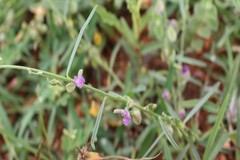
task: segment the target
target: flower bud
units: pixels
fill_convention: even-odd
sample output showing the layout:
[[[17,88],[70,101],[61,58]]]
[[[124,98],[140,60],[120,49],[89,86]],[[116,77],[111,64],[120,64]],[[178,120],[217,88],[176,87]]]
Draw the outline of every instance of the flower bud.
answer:
[[[120,114],[122,110],[123,109],[116,109],[112,112],[115,114]]]
[[[168,38],[170,41],[171,42],[175,42],[177,38],[177,34],[173,26],[170,25],[167,30],[167,34]]]
[[[142,120],[141,113],[139,109],[133,109],[133,112],[132,110],[131,114],[133,118],[133,122],[138,125],[140,124]]]
[[[170,100],[170,96],[171,98],[170,93],[168,90],[164,90],[162,93],[162,96],[164,100]]]
[[[167,125],[167,129],[172,136],[174,132],[172,126],[171,125]]]
[[[179,115],[182,120],[184,117],[185,117],[186,113],[185,109],[182,109],[179,111]]]
[[[152,110],[152,111],[156,109],[157,108],[157,104],[151,103],[149,104],[143,108],[147,110]]]

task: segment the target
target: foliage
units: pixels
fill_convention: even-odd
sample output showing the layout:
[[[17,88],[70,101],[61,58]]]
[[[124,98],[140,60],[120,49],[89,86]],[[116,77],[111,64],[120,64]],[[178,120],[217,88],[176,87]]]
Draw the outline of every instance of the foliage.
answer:
[[[219,156],[224,156],[228,159],[240,159],[240,153],[237,149],[240,145],[240,116],[239,112],[240,60],[238,43],[240,30],[238,17],[240,13],[238,0],[223,1],[155,0],[121,0],[115,1],[101,0],[97,1],[69,0],[43,0],[39,1],[21,0],[0,0],[0,75],[0,159],[71,159],[77,159],[78,154],[88,154],[99,158],[101,153],[107,157],[116,155],[133,158],[152,157],[156,155],[165,159],[214,159]],[[76,79],[82,77],[81,86],[77,89]],[[127,120],[127,126],[123,125],[123,120]]]

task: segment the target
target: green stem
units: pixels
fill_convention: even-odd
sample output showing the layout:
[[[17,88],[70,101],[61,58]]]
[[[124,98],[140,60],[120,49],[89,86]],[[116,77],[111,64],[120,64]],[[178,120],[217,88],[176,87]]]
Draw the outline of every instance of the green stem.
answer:
[[[0,65],[0,69],[14,69],[28,71],[30,75],[31,74],[35,74],[40,76],[47,77],[63,81],[68,83],[73,81],[73,79],[64,77],[64,76],[59,75],[49,72],[38,69],[33,68],[29,67],[14,65]],[[86,89],[90,90],[92,92],[96,93],[100,95],[105,96],[113,100],[119,101],[126,104],[128,103],[128,99],[125,98],[119,95],[120,96],[116,96],[106,92],[100,90],[89,85],[84,84],[83,88]],[[133,102],[133,106],[138,109],[144,112],[148,113],[157,118],[161,115],[159,115],[149,110],[147,110],[137,103],[135,102]]]
[[[29,74],[35,74],[41,76],[48,77],[59,80],[67,82],[72,82],[73,80],[69,78],[64,77],[50,72],[45,71],[38,69],[28,67],[15,65],[0,65],[0,69],[12,69],[23,70],[28,71]]]

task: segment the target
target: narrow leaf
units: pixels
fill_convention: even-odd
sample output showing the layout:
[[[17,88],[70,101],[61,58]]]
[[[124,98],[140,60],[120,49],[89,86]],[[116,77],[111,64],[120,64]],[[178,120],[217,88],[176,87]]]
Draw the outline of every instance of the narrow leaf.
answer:
[[[224,116],[224,114],[228,105],[229,101],[230,94],[226,94],[228,95],[226,96],[219,112],[215,123],[213,129],[211,131],[210,136],[208,140],[208,143],[207,143],[203,159],[207,160],[209,156],[211,151],[211,147],[215,144],[216,137],[219,129],[220,128],[220,124]]]
[[[236,144],[239,149],[240,147],[240,105],[237,105],[237,144]],[[236,159],[240,159],[240,150],[236,150]],[[237,104],[240,104],[240,98],[238,98]]]
[[[219,111],[217,116],[216,121],[212,130],[211,131],[210,136],[208,140],[203,158],[204,160],[208,160],[208,159],[210,155],[211,150],[215,143],[217,134],[220,127],[220,125],[224,117],[225,112],[228,106],[230,99],[231,94],[232,96],[232,92],[234,88],[236,85],[236,81],[238,77],[239,71],[240,59],[240,55],[238,54],[239,55],[235,58],[235,62],[231,70],[228,74],[228,80],[225,87],[225,94],[223,99],[222,104]]]
[[[97,141],[97,134],[100,123],[102,116],[105,104],[106,98],[106,96],[103,100],[102,104],[101,104],[99,112],[94,126],[93,133],[91,139],[91,145],[94,150],[95,150],[95,146],[94,142]]]
[[[152,144],[146,152],[143,157],[144,158],[148,156],[148,155],[154,148],[158,143],[164,134],[164,132],[160,133],[162,134],[159,134],[157,138],[154,142],[153,144],[152,142]]]
[[[13,130],[9,121],[7,113],[1,103],[0,101],[0,123],[1,123],[5,126],[3,127],[9,130],[9,131],[13,131]]]
[[[196,148],[193,144],[192,141],[190,144],[193,155],[195,159],[196,160],[201,160],[201,159],[198,152]]]
[[[184,56],[179,55],[177,56],[176,57],[177,60],[182,62],[183,63],[191,64],[197,66],[202,67],[206,67],[207,65],[205,62],[192,58]]]
[[[169,132],[167,128],[163,122],[160,116],[158,119],[161,127],[164,133],[169,141],[175,149],[178,149],[178,146],[172,136]]]
[[[198,111],[205,103],[213,94],[215,92],[216,92],[220,84],[220,82],[217,82],[210,90],[198,103],[190,112],[186,117],[184,120],[184,124],[185,123],[192,118],[193,115],[197,112],[198,112]]]
[[[168,160],[172,160],[171,152],[169,147],[165,139],[162,140],[164,152],[164,158]]]
[[[186,158],[186,154],[189,148],[189,145],[186,145],[182,150],[181,152],[180,150],[178,157],[177,156],[176,160],[183,160],[184,158],[185,156]]]
[[[75,44],[72,52],[71,55],[68,65],[67,69],[66,76],[69,77],[69,72],[74,58],[77,51],[77,49],[79,45],[82,38],[83,34],[85,30],[93,15],[94,14],[97,7],[96,5],[91,12],[83,26],[80,31]]]
[[[223,148],[224,144],[228,139],[229,137],[227,133],[225,133],[223,129],[217,133],[221,134],[217,137],[217,140],[214,144],[212,149],[211,147],[211,152],[210,152],[208,160],[209,159],[214,159],[222,148]]]

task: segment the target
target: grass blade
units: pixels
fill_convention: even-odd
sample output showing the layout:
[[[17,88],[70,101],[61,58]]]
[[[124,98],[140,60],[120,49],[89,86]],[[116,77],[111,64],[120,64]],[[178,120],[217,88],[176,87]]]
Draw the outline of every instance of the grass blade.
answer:
[[[234,5],[237,9],[239,12],[240,10],[240,1],[238,0],[232,0],[232,1]]]
[[[201,160],[201,159],[198,152],[196,148],[191,141],[190,145],[193,155],[195,159],[196,160]]]
[[[165,159],[170,160],[172,160],[171,152],[169,147],[165,139],[163,139],[162,142],[163,143],[164,155]]]
[[[9,130],[9,131],[13,131],[12,127],[11,126],[10,121],[9,121],[7,113],[1,103],[0,101],[0,122],[5,126],[3,127]]]
[[[220,124],[224,116],[224,114],[228,105],[230,97],[230,93],[229,95],[228,93],[222,105],[217,117],[216,121],[212,130],[207,144],[206,147],[203,159],[206,159],[207,160],[210,154],[211,150],[210,150],[213,144],[215,144],[215,140],[220,126]]]
[[[66,76],[69,77],[69,71],[71,67],[73,60],[77,51],[77,49],[79,45],[82,38],[84,32],[88,24],[93,16],[93,14],[94,14],[97,7],[98,6],[95,6],[88,17],[80,31],[75,44],[72,52],[71,55],[68,65],[67,69]]]
[[[237,143],[236,145],[239,149],[240,147],[240,98],[238,98],[237,105],[238,103],[237,108]],[[236,150],[236,159],[240,159],[240,150]]]
[[[218,137],[216,142],[214,144],[212,149],[211,147],[211,151],[209,155],[208,159],[214,159],[218,153],[222,148],[224,144],[228,139],[229,138],[228,134],[224,133],[224,130],[223,129],[220,131],[219,132],[220,135]]]
[[[169,141],[175,149],[178,149],[178,146],[172,136],[169,132],[167,128],[163,122],[160,116],[158,119],[161,127],[164,133]]]
[[[198,103],[189,113],[184,120],[184,124],[185,123],[192,118],[193,115],[197,112],[198,112],[198,111],[203,105],[204,104],[205,104],[208,99],[212,96],[214,92],[216,92],[220,84],[220,82],[217,82],[210,90]]]
[[[110,62],[109,66],[111,71],[112,69],[113,71],[113,68],[117,55],[119,52],[120,48],[122,44],[122,40],[123,42],[122,38],[116,45],[113,50],[111,54]]]
[[[225,112],[228,106],[230,99],[231,94],[232,96],[232,92],[234,88],[234,87],[236,84],[236,79],[238,78],[240,61],[240,53],[236,58],[233,66],[228,74],[228,80],[226,83],[225,91],[225,95],[223,99],[223,101],[217,116],[216,121],[214,125],[212,130],[211,131],[210,136],[208,142],[206,146],[205,152],[203,158],[204,160],[208,160],[211,152],[212,147],[215,145],[215,142],[218,131],[220,127],[220,123],[222,122]]]
[[[24,114],[22,119],[21,121],[21,125],[20,129],[18,133],[18,137],[22,137],[24,133],[25,130],[29,124],[29,122],[31,122],[33,117],[36,112],[35,113],[36,109],[36,107],[34,104],[33,107],[32,105],[30,109],[29,107],[29,110]]]
[[[97,134],[100,123],[104,108],[106,99],[106,96],[103,100],[102,104],[101,104],[99,112],[94,126],[93,133],[91,139],[91,145],[94,150],[95,150],[95,144],[94,143],[97,139]]]
[[[161,132],[163,133],[159,134],[157,138],[154,142],[149,148],[145,154],[144,154],[143,158],[147,157],[148,155],[158,143],[164,134],[164,132]]]
[[[181,62],[184,63],[185,63],[201,67],[206,67],[207,65],[205,62],[192,58],[184,56],[182,56],[178,55],[177,57],[176,55],[176,59]]]
[[[187,152],[189,148],[189,145],[186,145],[182,150],[176,159],[177,160],[183,160],[184,158],[185,157],[186,157]]]

